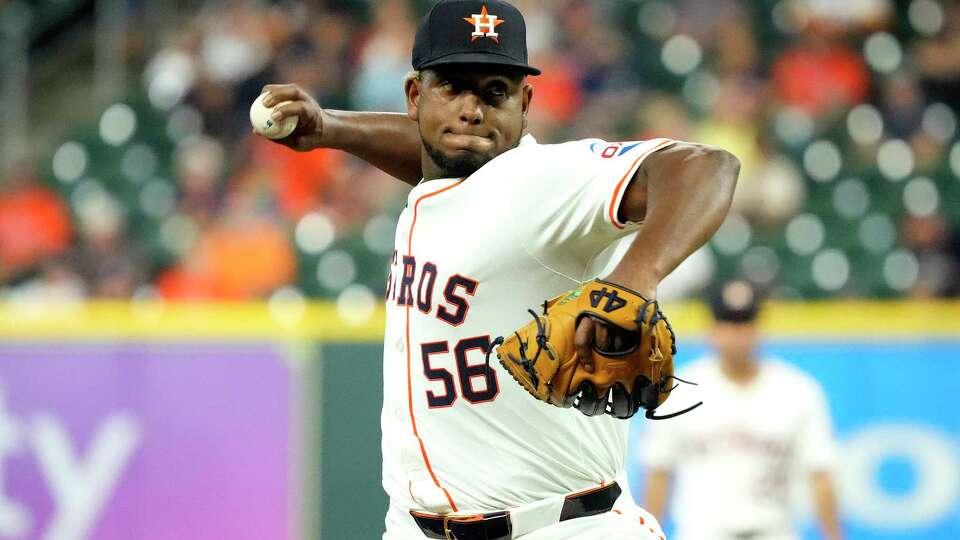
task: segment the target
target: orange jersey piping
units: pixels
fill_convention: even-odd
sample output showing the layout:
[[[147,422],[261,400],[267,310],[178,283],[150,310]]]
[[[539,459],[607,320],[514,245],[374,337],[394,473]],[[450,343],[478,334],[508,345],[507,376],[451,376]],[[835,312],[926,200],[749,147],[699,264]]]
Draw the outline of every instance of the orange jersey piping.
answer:
[[[617,203],[621,189],[623,189],[626,182],[631,176],[631,172],[635,173],[634,169],[641,160],[666,146],[675,142],[673,139],[664,139],[653,148],[637,157],[618,182],[609,205],[608,215],[611,222],[617,229],[623,229],[624,225],[620,223],[616,216]]]
[[[425,465],[436,486],[442,490],[454,512],[458,510],[448,491],[441,485],[431,466],[424,443],[419,434],[414,413],[412,394],[411,363],[410,330],[410,305],[405,305],[406,327],[405,335],[406,343],[406,358],[408,397],[408,405],[413,434],[417,438]],[[412,245],[414,228],[416,223],[418,205],[425,199],[440,194],[461,184],[465,179],[460,179],[456,183],[419,197],[413,205],[413,213],[408,238],[407,256],[412,258]]]

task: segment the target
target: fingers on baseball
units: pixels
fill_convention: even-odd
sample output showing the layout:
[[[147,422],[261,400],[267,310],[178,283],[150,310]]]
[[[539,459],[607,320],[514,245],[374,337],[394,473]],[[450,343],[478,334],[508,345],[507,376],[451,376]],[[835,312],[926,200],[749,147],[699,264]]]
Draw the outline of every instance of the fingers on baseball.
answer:
[[[264,100],[264,106],[271,107],[278,103],[285,101],[306,101],[308,97],[306,93],[298,86],[294,84],[270,84],[264,86],[261,92],[269,94]]]
[[[580,361],[585,370],[591,374],[594,370],[592,348],[595,336],[595,323],[590,317],[585,317],[580,320],[575,332],[574,343]]]
[[[274,121],[278,123],[289,117],[303,117],[306,110],[305,104],[301,101],[291,101],[275,108],[271,116]]]

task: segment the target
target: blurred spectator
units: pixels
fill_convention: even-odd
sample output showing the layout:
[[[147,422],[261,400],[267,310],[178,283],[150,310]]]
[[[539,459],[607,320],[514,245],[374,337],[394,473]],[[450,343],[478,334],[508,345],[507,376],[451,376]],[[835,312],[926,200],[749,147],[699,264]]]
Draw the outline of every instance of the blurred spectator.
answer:
[[[286,232],[280,225],[260,215],[255,208],[257,196],[255,184],[249,184],[230,194],[222,217],[203,232],[193,248],[186,252],[179,265],[161,275],[157,283],[160,296],[169,299],[218,300],[238,300],[263,295],[289,283],[293,278],[296,263]]]
[[[764,133],[757,136],[755,164],[741,173],[733,203],[733,209],[756,223],[769,227],[784,224],[802,208],[806,200],[806,189],[801,171],[791,160],[776,152],[772,143],[772,135]]]
[[[778,98],[786,104],[800,107],[813,116],[821,116],[842,109],[848,108],[865,100],[870,89],[869,73],[861,57],[838,41],[823,35],[805,34],[776,60],[772,68],[773,82]]]
[[[330,189],[335,177],[344,167],[345,154],[331,150],[322,150],[306,153],[298,153],[286,148],[261,139],[253,141],[250,167],[258,171],[266,178],[271,178],[275,187],[278,204],[285,217],[294,222],[310,211],[319,206],[330,203]]]
[[[924,96],[916,81],[905,73],[898,73],[883,82],[880,93],[883,105],[885,127],[893,137],[906,138],[920,126],[924,111]]]
[[[575,69],[578,74],[582,91],[588,96],[636,83],[636,75],[629,72],[625,59],[629,51],[628,46],[629,42],[618,27],[602,22],[610,19],[611,3],[571,2],[563,9],[554,8],[554,13],[566,39],[563,43],[564,48],[569,47],[569,53],[575,64]]]
[[[9,288],[0,295],[0,299],[18,303],[26,303],[40,305],[53,305],[81,301],[87,294],[82,280],[74,271],[72,265],[61,259],[49,259],[40,264],[38,275],[18,285]]]
[[[356,59],[355,42],[359,40],[359,34],[362,30],[347,13],[314,9],[307,23],[305,23],[293,43],[302,42],[314,52],[315,58],[304,58],[304,64],[298,68],[313,71],[316,78],[312,87],[313,95],[318,102],[327,107],[345,106],[349,103],[348,90]],[[294,81],[283,76],[292,68],[289,63],[278,61],[279,77],[275,82]],[[402,82],[398,80],[395,84],[399,87]]]
[[[532,62],[544,72],[533,81],[537,106],[530,110],[528,121],[528,130],[539,137],[558,131],[570,122],[581,109],[583,101],[575,66],[562,56],[545,52]]]
[[[218,9],[205,18],[205,34],[200,45],[199,54],[204,72],[213,84],[235,84],[253,76],[265,68],[271,57],[271,52],[267,33],[274,24],[264,24],[264,18],[271,23],[283,22],[283,20],[267,16],[266,10],[259,7],[258,3],[246,0],[236,0],[223,4],[226,9]]]
[[[753,79],[730,76],[719,82],[710,112],[696,127],[693,134],[693,140],[726,148],[740,158],[743,174],[748,176],[757,165],[758,158],[757,139],[757,130],[760,123],[759,113],[762,105],[760,89]]]
[[[157,52],[148,63],[143,73],[143,82],[152,105],[162,109],[169,109],[184,99],[196,81],[200,69],[195,57],[199,44],[200,34],[194,29],[189,27],[172,33],[167,37],[168,43]]]
[[[676,32],[688,35],[703,45],[712,48],[716,46],[718,38],[729,30],[738,22],[742,24],[748,24],[744,18],[747,7],[743,2],[736,0],[680,0],[675,2],[677,15]],[[752,32],[747,28],[742,28],[743,39],[747,41],[752,40]],[[733,36],[724,36],[728,38]]]
[[[958,242],[951,237],[948,222],[939,213],[926,216],[906,216],[903,222],[902,229],[905,246],[915,254],[918,263],[917,278],[910,292],[911,296],[923,298],[953,296],[960,296],[960,253],[957,249]]]
[[[960,2],[946,1],[939,4],[944,12],[941,24],[928,28],[934,36],[918,41],[914,49],[915,60],[922,80],[929,94],[937,99],[949,103],[955,110],[960,107]]]
[[[889,20],[893,10],[893,2],[889,0],[847,0],[843,2],[838,2],[831,0],[793,0],[794,8],[812,23],[830,31],[857,30],[864,28],[877,28]]]
[[[211,218],[218,209],[222,196],[218,186],[225,171],[225,154],[222,146],[213,138],[202,136],[189,138],[181,142],[174,155],[180,198],[177,206],[180,211],[196,220],[203,222]]]
[[[406,99],[404,93],[400,91],[405,74],[410,71],[410,52],[416,27],[406,0],[383,0],[372,5],[373,21],[369,36],[360,54],[359,63],[353,94],[353,103],[357,109],[402,112],[406,111]]]
[[[128,298],[144,280],[142,250],[127,237],[126,208],[97,181],[90,179],[81,184],[75,192],[74,208],[77,215],[80,241],[69,255],[75,268],[86,284],[88,293],[96,297],[111,298]]]
[[[26,166],[13,167],[11,172],[0,185],[0,284],[44,259],[63,252],[69,245],[71,234],[70,218],[66,208],[55,193],[39,184]]]
[[[557,52],[561,35],[558,31],[555,13],[557,6],[555,0],[518,0],[512,3],[523,13],[527,28],[527,40],[528,52],[532,60],[532,65],[538,66],[545,65],[540,55],[549,55]]]
[[[638,138],[645,139],[660,137],[668,137],[683,140],[691,140],[693,136],[693,130],[690,114],[681,101],[672,96],[664,94],[652,94],[647,96],[641,109],[637,128]]]
[[[717,56],[714,64],[718,73],[722,76],[746,76],[752,73],[755,74],[760,64],[760,54],[754,31],[751,26],[750,20],[742,10],[728,11],[716,24],[716,46]]]

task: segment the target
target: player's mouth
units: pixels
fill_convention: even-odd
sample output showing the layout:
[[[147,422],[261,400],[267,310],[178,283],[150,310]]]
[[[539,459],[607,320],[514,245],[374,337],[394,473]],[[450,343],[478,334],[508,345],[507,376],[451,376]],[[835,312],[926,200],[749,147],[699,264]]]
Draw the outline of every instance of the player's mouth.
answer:
[[[468,133],[459,133],[447,128],[441,136],[441,140],[445,146],[456,151],[463,150],[483,154],[489,153],[493,148],[494,144],[493,137]]]

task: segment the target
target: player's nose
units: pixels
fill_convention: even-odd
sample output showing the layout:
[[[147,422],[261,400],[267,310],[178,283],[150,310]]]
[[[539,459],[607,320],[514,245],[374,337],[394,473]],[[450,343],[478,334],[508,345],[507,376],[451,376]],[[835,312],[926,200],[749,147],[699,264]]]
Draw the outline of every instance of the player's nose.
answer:
[[[464,92],[460,98],[460,120],[471,125],[479,125],[483,120],[482,100],[477,96],[471,92]]]

